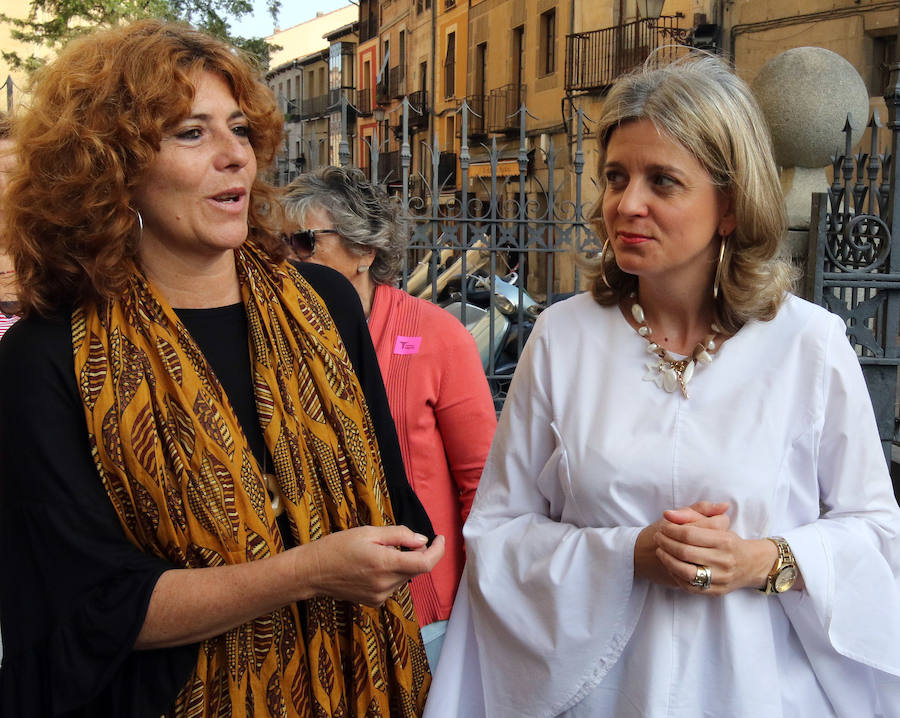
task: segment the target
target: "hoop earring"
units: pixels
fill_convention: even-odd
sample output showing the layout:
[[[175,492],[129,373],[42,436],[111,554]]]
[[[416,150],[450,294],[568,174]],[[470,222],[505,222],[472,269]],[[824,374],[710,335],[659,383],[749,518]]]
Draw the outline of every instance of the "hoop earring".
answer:
[[[599,271],[601,280],[607,288],[612,289],[612,287],[606,275],[605,269],[606,255],[610,242],[609,238],[607,238],[603,245],[600,257]]]
[[[714,280],[713,291],[713,296],[714,300],[717,300],[719,292],[719,286],[720,286],[726,241],[726,237],[722,236],[721,238],[716,271]]]
[[[138,222],[139,232],[138,244],[142,239],[143,227],[143,223],[142,216],[139,210],[133,208],[129,208],[136,214]]]

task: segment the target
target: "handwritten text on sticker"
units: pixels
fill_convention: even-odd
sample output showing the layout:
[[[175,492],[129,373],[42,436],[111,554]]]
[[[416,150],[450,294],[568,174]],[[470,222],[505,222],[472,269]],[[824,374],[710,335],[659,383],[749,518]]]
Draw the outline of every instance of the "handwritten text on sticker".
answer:
[[[393,351],[394,354],[414,354],[419,352],[420,344],[421,346],[422,337],[411,337],[401,336],[397,335]]]

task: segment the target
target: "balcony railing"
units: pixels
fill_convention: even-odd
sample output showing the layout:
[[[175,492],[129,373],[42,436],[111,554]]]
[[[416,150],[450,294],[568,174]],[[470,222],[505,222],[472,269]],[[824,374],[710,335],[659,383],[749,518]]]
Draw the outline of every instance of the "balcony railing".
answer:
[[[466,98],[468,106],[471,111],[467,116],[467,129],[469,137],[482,137],[487,134],[487,118],[486,111],[488,107],[488,95],[481,94],[477,95],[470,95]],[[462,128],[460,123],[459,135],[461,135]]]
[[[654,19],[642,19],[621,25],[566,36],[566,67],[565,90],[570,91],[607,90],[618,77],[638,67],[655,51],[662,48],[657,54],[660,63],[665,63],[684,53],[686,49],[676,44],[685,41],[686,31],[678,26],[680,18],[673,16],[664,16]]]
[[[382,80],[376,84],[376,90],[375,94],[376,98],[376,103],[379,105],[388,105],[391,101],[391,97],[389,79],[390,75],[389,71],[382,74]]]
[[[359,41],[364,42],[378,35],[378,27],[377,16],[372,15],[368,17],[360,19],[359,32]]]
[[[389,96],[392,98],[400,98],[406,94],[405,89],[405,68],[402,64],[389,69],[388,77],[389,79]]]
[[[400,155],[399,149],[381,154],[378,159],[378,175],[380,181],[385,181],[391,185],[400,185],[402,181]]]
[[[519,108],[524,101],[525,93],[525,85],[519,84],[508,84],[492,91],[487,99],[487,128],[489,132],[506,133],[514,133],[519,131],[520,121]]]
[[[372,113],[372,92],[370,88],[366,88],[359,90],[358,89],[356,106],[359,114],[365,116],[370,116]]]
[[[300,105],[300,115],[301,119],[307,119],[320,116],[327,114],[327,110],[329,105],[329,94],[325,94],[303,99]]]
[[[409,103],[410,107],[409,114],[409,127],[413,129],[420,129],[428,126],[428,118],[430,110],[427,91],[422,90],[413,92],[409,96]]]

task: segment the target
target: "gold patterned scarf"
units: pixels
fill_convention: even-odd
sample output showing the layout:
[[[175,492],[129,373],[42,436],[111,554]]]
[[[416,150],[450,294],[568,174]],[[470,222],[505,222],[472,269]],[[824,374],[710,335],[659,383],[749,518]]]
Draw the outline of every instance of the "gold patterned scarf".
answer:
[[[126,534],[139,547],[180,567],[211,567],[262,559],[285,549],[261,472],[226,395],[199,349],[168,303],[137,272],[124,298],[73,313],[75,365],[95,463]],[[295,543],[308,543],[337,530],[363,525],[390,525],[393,521],[382,465],[362,391],[335,326],[323,302],[289,264],[274,265],[249,241],[235,256],[249,327],[249,340],[256,405]],[[306,631],[302,629],[298,605],[287,606],[201,643],[196,667],[170,714],[176,716],[311,716],[419,716],[431,678],[407,586],[402,587],[379,609],[319,597],[306,601]]]

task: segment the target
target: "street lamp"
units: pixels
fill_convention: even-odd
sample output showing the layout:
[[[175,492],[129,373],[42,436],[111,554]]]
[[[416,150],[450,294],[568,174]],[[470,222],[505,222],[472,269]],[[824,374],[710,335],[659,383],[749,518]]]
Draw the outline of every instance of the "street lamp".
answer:
[[[639,18],[644,19],[655,19],[660,17],[665,1],[666,0],[637,0],[637,7]]]

